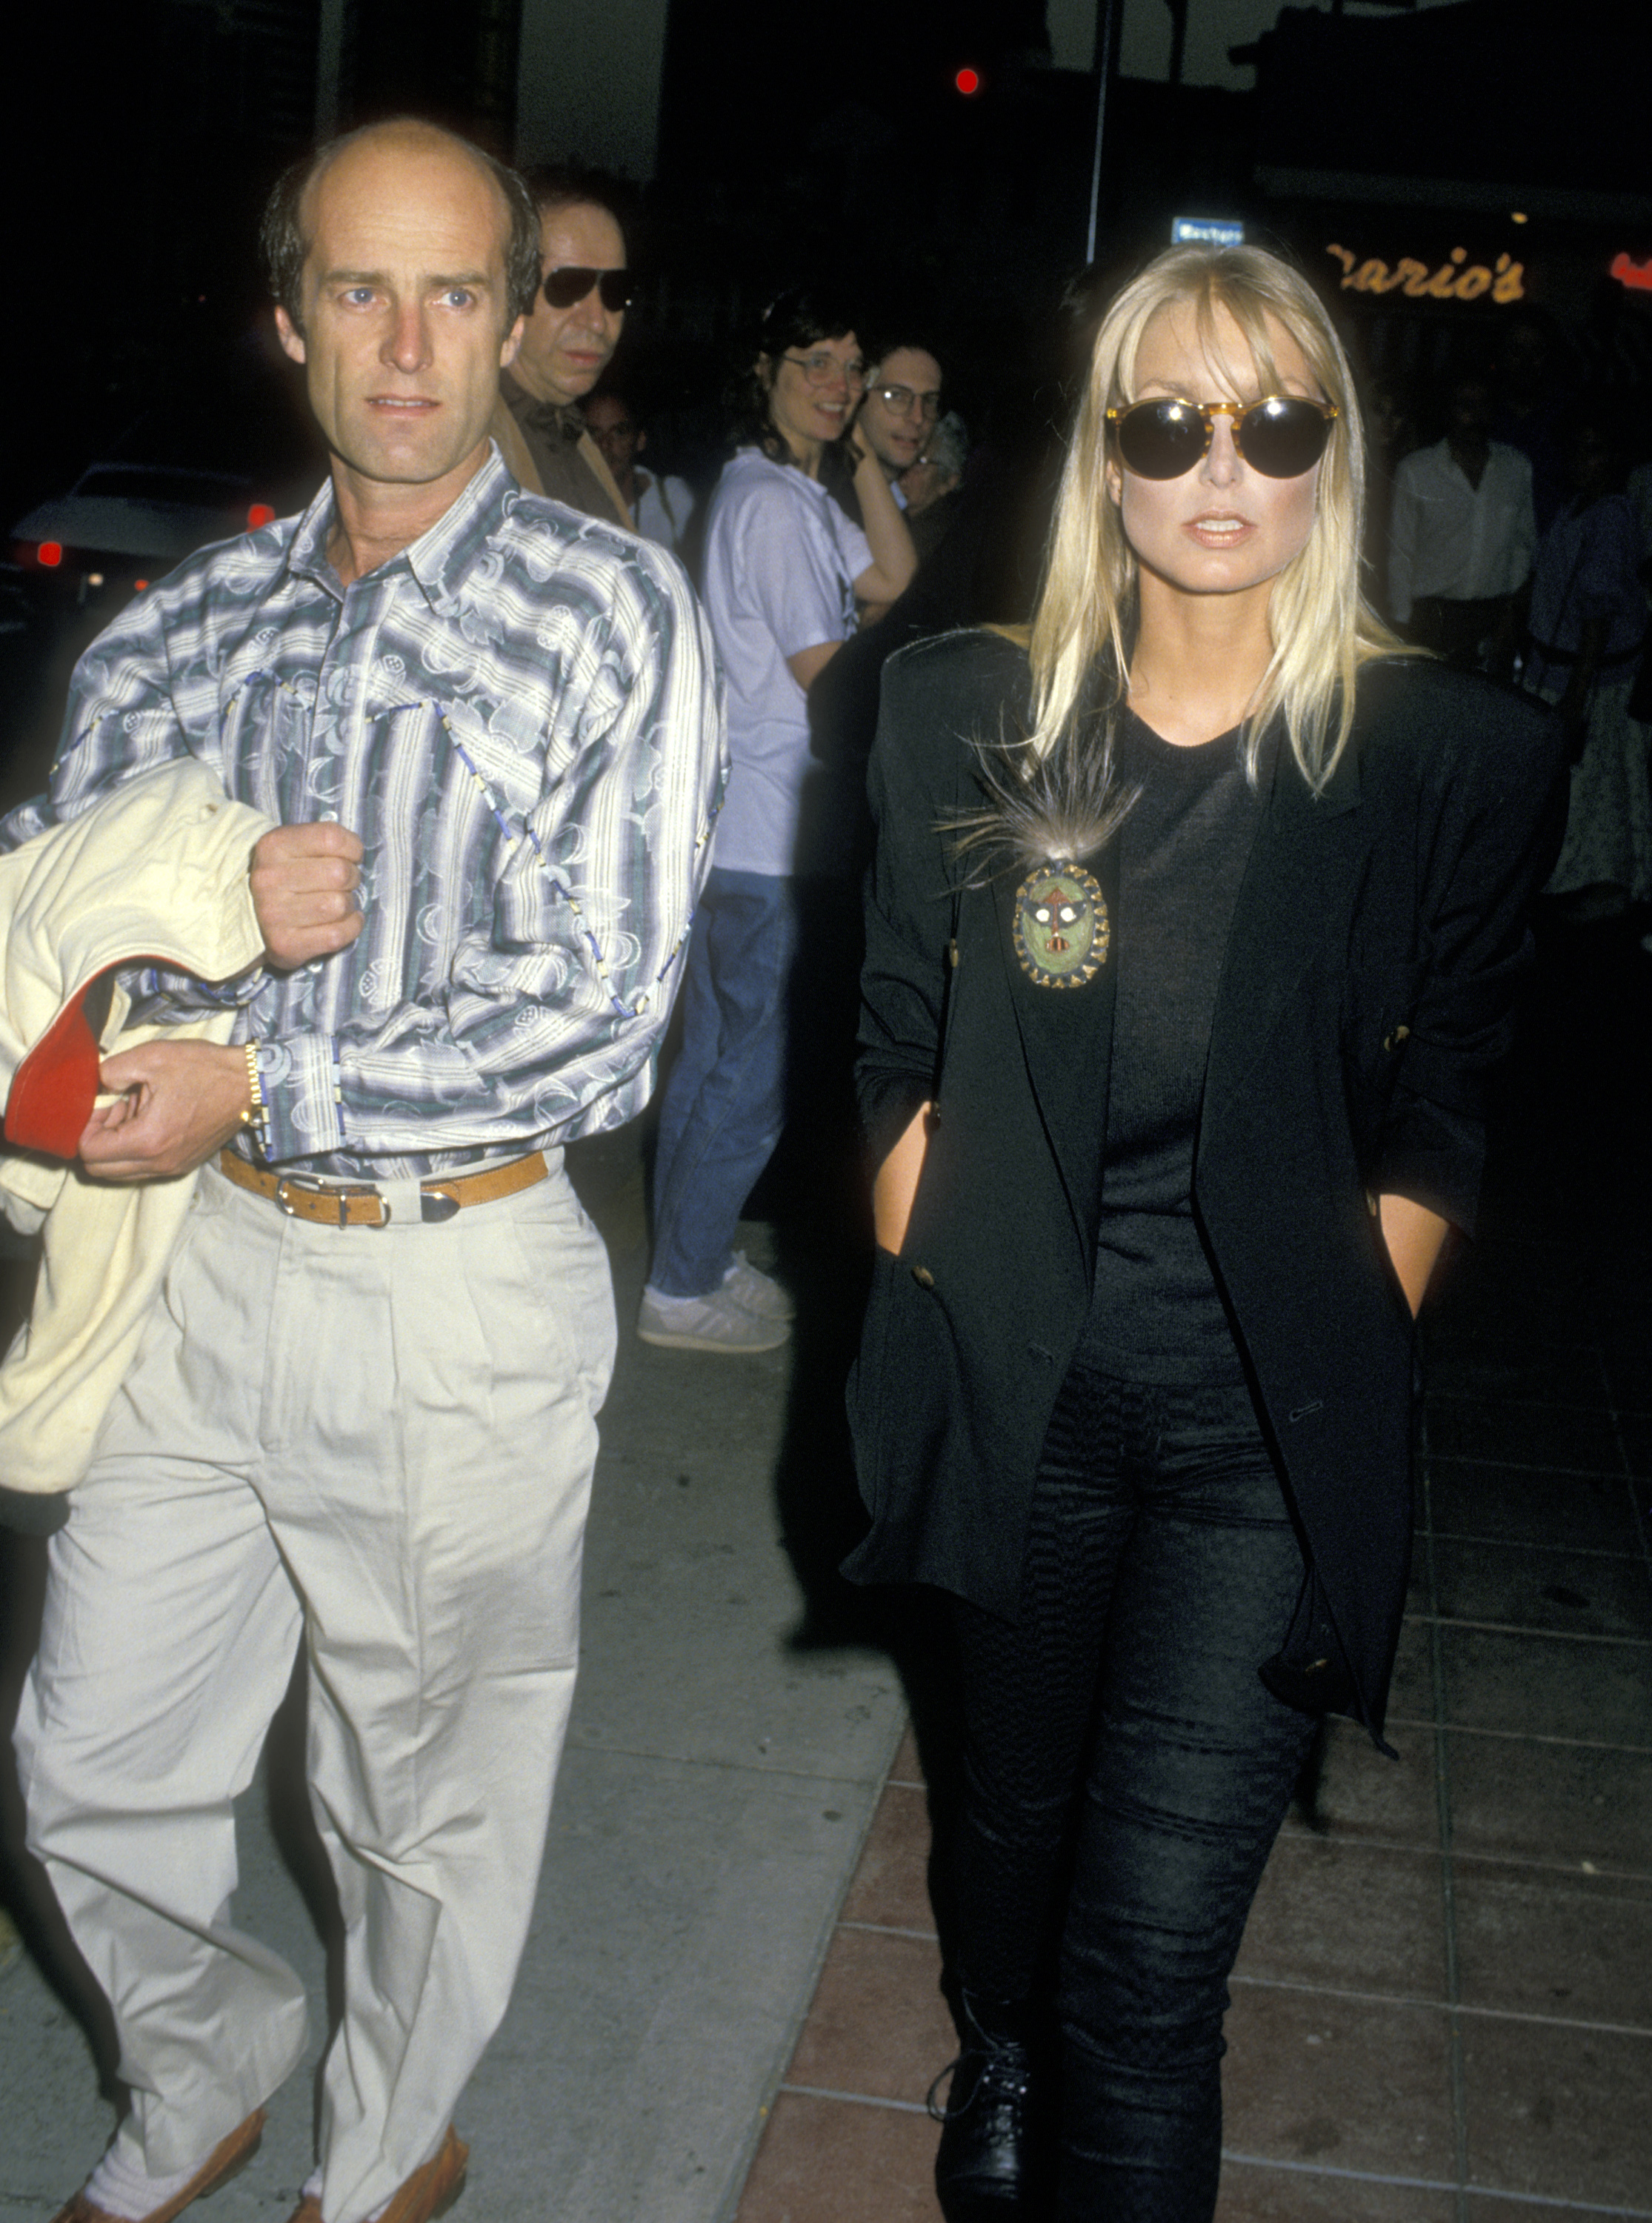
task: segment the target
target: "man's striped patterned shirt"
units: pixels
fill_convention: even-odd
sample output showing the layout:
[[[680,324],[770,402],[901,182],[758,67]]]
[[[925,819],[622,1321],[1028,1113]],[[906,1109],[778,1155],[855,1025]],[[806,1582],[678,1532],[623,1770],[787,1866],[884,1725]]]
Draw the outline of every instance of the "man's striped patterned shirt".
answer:
[[[165,1019],[227,996],[243,1007],[236,1039],[258,1039],[270,1159],[335,1175],[424,1174],[619,1125],[645,1104],[725,777],[721,691],[708,631],[682,571],[669,554],[614,527],[519,491],[495,451],[441,520],[402,554],[342,589],[325,553],[336,513],[329,485],[305,513],[196,556],[132,604],[80,659],[47,794],[0,824],[0,847],[82,811],[115,784],[187,752],[211,765],[231,796],[284,822],[334,820],[361,835],[362,934],[346,951],[290,974],[260,970],[215,990],[169,973],[141,974],[133,1021]]]

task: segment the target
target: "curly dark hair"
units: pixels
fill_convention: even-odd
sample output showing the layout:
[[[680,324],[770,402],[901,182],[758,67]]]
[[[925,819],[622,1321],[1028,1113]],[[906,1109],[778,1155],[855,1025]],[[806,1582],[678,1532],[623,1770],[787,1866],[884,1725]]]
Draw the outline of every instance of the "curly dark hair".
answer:
[[[289,167],[278,179],[266,203],[260,230],[260,244],[269,293],[303,335],[302,270],[308,248],[301,221],[305,197],[339,155],[360,140],[378,132],[426,133],[445,140],[474,162],[497,188],[505,202],[509,221],[506,255],[508,322],[531,313],[540,282],[539,224],[535,205],[521,176],[469,141],[425,119],[407,116],[369,124],[327,142]]]
[[[773,461],[790,463],[790,450],[770,419],[769,403],[772,375],[763,376],[762,362],[774,362],[790,348],[807,348],[822,340],[840,338],[856,330],[856,320],[837,292],[801,282],[783,288],[767,306],[728,385],[727,400],[737,444],[756,444]]]

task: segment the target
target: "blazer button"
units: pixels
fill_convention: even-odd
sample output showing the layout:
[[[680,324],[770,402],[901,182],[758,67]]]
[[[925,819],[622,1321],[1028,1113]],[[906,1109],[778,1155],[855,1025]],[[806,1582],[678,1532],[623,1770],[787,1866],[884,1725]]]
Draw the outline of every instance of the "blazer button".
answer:
[[[921,1265],[914,1265],[911,1270],[914,1280],[921,1287],[932,1289],[934,1286],[934,1277],[928,1269]]]

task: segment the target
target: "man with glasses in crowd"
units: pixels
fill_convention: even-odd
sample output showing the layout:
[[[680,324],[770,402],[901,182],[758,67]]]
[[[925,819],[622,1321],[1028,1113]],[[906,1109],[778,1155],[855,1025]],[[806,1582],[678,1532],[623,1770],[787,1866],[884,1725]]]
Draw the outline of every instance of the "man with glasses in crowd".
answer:
[[[914,343],[884,347],[879,360],[868,367],[865,391],[855,421],[857,431],[890,488],[898,509],[905,510],[908,500],[900,476],[919,460],[939,416],[943,374],[935,356]],[[883,615],[888,605],[862,604],[862,615],[867,624]],[[859,522],[857,494],[851,492],[845,506]]]
[[[869,368],[866,388],[857,424],[895,492],[898,505],[906,506],[898,479],[920,458],[939,415],[943,372],[935,356],[920,345],[904,343],[885,349],[879,362]]]
[[[576,404],[594,387],[617,347],[632,289],[623,227],[608,186],[594,173],[546,167],[529,172],[526,181],[539,215],[542,280],[517,358],[499,379],[501,405],[490,428],[512,469],[524,488],[631,530],[633,518]]]
[[[499,376],[499,398],[489,429],[506,464],[524,491],[543,494],[575,510],[636,530],[634,513],[579,406],[607,367],[620,337],[632,288],[616,190],[598,173],[547,165],[527,172],[525,182],[538,215],[541,280],[515,361]],[[581,1199],[616,1252],[633,1249],[644,1237],[642,1145],[632,1124],[617,1130],[581,1137],[569,1147],[567,1163]]]

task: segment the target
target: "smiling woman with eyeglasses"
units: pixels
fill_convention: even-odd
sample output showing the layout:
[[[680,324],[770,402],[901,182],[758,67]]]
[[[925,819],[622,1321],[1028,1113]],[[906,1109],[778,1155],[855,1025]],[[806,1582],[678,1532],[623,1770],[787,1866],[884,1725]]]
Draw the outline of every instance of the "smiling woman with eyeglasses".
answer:
[[[797,854],[803,787],[811,760],[807,696],[816,677],[857,625],[857,601],[892,602],[916,570],[912,541],[881,468],[853,424],[866,366],[846,307],[795,287],[770,304],[736,387],[742,444],[723,472],[708,510],[702,592],[727,682],[731,779],[716,830],[714,860],[694,924],[688,960],[683,1049],[663,1091],[654,1187],[655,1251],[638,1324],[643,1340],[670,1347],[728,1352],[762,1351],[787,1339],[789,1304],[782,1289],[732,1247],[743,1203],[776,1147],[784,1118],[788,1067],[788,998],[798,932],[795,878],[809,864]],[[840,442],[847,452],[865,529],[852,522],[820,480],[824,458]]]
[[[1100,326],[1066,463],[1031,638],[962,633],[908,648],[887,665],[870,784],[879,841],[867,903],[859,1096],[875,1156],[877,1254],[850,1409],[870,1533],[847,1571],[950,1592],[964,1730],[963,1810],[941,1933],[953,1938],[962,2049],[947,2089],[936,2181],[947,2222],[1209,2223],[1218,2189],[1224,1990],[1250,1904],[1320,1716],[1348,1714],[1379,1744],[1405,1592],[1410,1531],[1413,1318],[1450,1223],[1472,1231],[1483,1149],[1480,1099],[1529,952],[1524,911],[1554,847],[1560,755],[1553,721],[1480,681],[1401,652],[1360,600],[1361,448],[1349,369],[1326,309],[1298,272],[1259,249],[1187,248],[1160,257],[1116,298]]]

